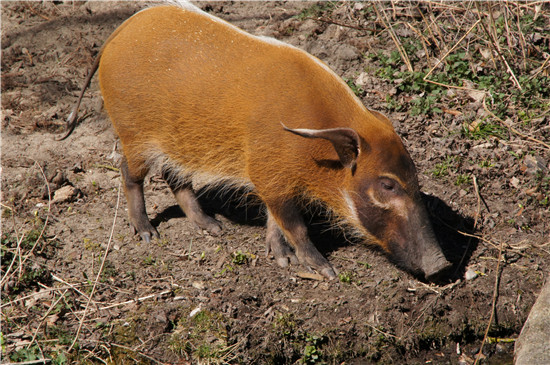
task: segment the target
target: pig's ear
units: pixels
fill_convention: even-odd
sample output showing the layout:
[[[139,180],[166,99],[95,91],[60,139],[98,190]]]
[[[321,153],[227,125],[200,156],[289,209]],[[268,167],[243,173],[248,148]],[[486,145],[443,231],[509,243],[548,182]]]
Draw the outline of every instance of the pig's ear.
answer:
[[[318,138],[325,139],[331,142],[339,157],[341,163],[344,167],[349,168],[353,171],[355,170],[357,158],[360,152],[360,138],[356,131],[350,128],[312,129],[290,129],[281,123],[285,130],[297,135],[307,138]]]

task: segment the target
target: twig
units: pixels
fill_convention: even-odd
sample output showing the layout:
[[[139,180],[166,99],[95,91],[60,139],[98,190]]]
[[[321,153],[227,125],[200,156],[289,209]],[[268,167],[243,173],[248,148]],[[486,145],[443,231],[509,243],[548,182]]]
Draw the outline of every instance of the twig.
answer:
[[[152,357],[147,355],[142,352],[138,351],[126,346],[114,343],[107,343],[108,345],[118,347],[137,354],[157,364],[161,364],[163,365],[166,364]]]
[[[390,35],[396,46],[398,51],[400,54],[402,59],[407,67],[409,72],[413,72],[414,70],[406,53],[404,49],[392,28],[386,14],[383,9],[379,11],[375,3],[374,8],[379,18],[380,18],[384,26],[389,31]],[[383,18],[380,14],[381,11],[384,16]]]
[[[504,57],[501,52],[497,41],[494,37],[492,33],[488,31],[488,30],[483,22],[481,22],[481,25],[483,29],[491,41],[489,43],[503,62],[505,65],[507,69],[507,71],[511,76],[514,83],[519,90],[523,90],[513,71]],[[476,8],[480,9],[478,3],[475,3]],[[479,18],[479,21],[483,20],[482,19],[480,14],[478,14]]]
[[[4,308],[4,307],[12,305],[16,303],[35,296],[43,294],[44,292],[61,290],[70,289],[74,289],[74,286],[69,285],[65,287],[49,288],[44,289],[39,292],[35,292],[31,294],[18,298],[15,299],[11,301],[0,305],[0,308]]]
[[[482,354],[483,347],[487,339],[489,330],[493,320],[496,310],[496,303],[498,296],[498,290],[500,279],[500,270],[501,272],[500,264],[502,255],[503,247],[503,243],[501,240],[497,261],[496,272],[492,302],[491,313],[481,345],[478,353],[477,353],[474,365],[477,365],[481,358]]]
[[[447,58],[449,54],[455,50],[458,46],[468,35],[481,21],[481,19],[479,19],[455,44],[450,50],[446,52],[444,56],[440,59],[424,77],[424,81],[429,81],[427,79],[436,68]]]
[[[58,277],[54,274],[52,274],[52,278],[57,281],[67,285],[68,286],[76,292],[84,297],[84,298],[89,299],[88,295],[87,295],[81,291],[74,287],[74,285],[69,283],[66,281]],[[85,285],[83,284],[77,284],[80,285]]]
[[[69,289],[66,289],[55,302],[54,302],[43,316],[34,333],[30,343],[28,344],[27,349],[29,349],[32,344],[35,340],[39,330],[41,326],[51,312],[64,297],[68,290]]]
[[[362,31],[369,31],[375,33],[380,32],[376,29],[372,28],[365,28],[348,24],[343,23],[335,21],[331,19],[328,19],[320,17],[307,17],[304,19],[308,19],[316,21],[323,22],[328,24],[332,24],[344,27]]]
[[[89,310],[88,312],[91,313],[98,311],[109,309],[129,304],[141,302],[150,299],[168,294],[172,292],[172,289],[168,289],[159,293],[147,295],[147,296],[142,297],[113,304],[98,308],[94,311]],[[73,312],[76,314],[85,313],[86,310],[80,310],[82,311]]]
[[[383,335],[388,337],[392,337],[398,340],[401,340],[401,337],[396,336],[392,334],[385,332],[377,328],[373,325],[369,323],[364,323],[372,329],[378,332]]]
[[[86,315],[86,313],[89,307],[104,267],[107,255],[108,255],[114,232],[115,228],[118,211],[120,200],[120,191],[121,183],[119,182],[117,197],[117,201],[114,215],[112,227],[110,235],[104,255],[102,259],[100,267],[97,274],[89,297],[81,319],[80,318],[79,326],[76,333],[72,343],[67,352],[71,352],[75,345],[81,331]]]
[[[506,127],[512,132],[518,135],[523,138],[530,140],[534,142],[542,145],[546,148],[550,150],[550,145],[547,144],[543,142],[532,137],[526,135],[520,132],[511,126],[509,125],[489,110],[486,104],[486,98],[484,98],[483,101],[483,105],[485,110],[495,119],[504,126]]]
[[[38,166],[46,184],[47,189],[48,193],[48,209],[45,221],[41,231],[38,237],[31,248],[28,252],[23,259],[21,259],[20,248],[22,240],[24,239],[24,235],[17,239],[17,245],[16,250],[17,254],[12,261],[9,266],[5,273],[0,282],[0,286],[3,286],[6,281],[11,277],[10,271],[14,263],[16,258],[19,258],[19,279],[22,275],[22,270],[23,266],[32,254],[39,242],[42,238],[44,234],[46,228],[49,221],[51,210],[51,192],[49,184],[45,175],[44,171],[39,163],[34,159],[35,165]]]
[[[51,359],[43,358],[41,359],[33,360],[29,361],[13,363],[4,363],[1,365],[23,365],[40,364],[44,364],[52,361]]]

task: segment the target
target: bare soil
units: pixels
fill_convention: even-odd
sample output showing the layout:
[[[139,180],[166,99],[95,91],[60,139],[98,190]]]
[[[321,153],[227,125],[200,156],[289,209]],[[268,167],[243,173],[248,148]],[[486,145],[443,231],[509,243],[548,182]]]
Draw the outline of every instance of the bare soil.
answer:
[[[389,33],[347,27],[359,9],[349,5],[332,8],[330,21],[299,15],[316,4],[307,2],[197,3],[201,8],[251,33],[275,37],[303,49],[320,58],[347,80],[363,77],[361,98],[367,107],[387,114],[404,140],[418,168],[419,177],[439,240],[455,269],[450,278],[437,284],[427,283],[399,269],[376,250],[357,242],[347,242],[345,232],[328,229],[321,213],[309,217],[311,235],[340,274],[339,282],[307,278],[302,267],[279,268],[264,252],[265,220],[260,203],[236,204],[231,197],[214,193],[201,195],[202,204],[224,224],[224,234],[216,238],[192,226],[179,209],[169,189],[157,173],[148,177],[145,188],[148,213],[162,238],[147,245],[130,233],[118,165],[116,136],[104,111],[96,77],[85,95],[80,112],[83,120],[69,139],[56,142],[87,73],[104,40],[127,18],[148,5],[140,2],[2,2],[2,361],[52,358],[54,363],[311,363],[393,363],[472,364],[482,346],[481,363],[512,364],[514,342],[550,269],[549,205],[541,203],[548,194],[543,178],[549,174],[550,150],[507,130],[504,138],[471,139],[460,132],[466,115],[481,113],[484,106],[461,90],[455,91],[459,111],[417,116],[387,108],[387,97],[396,95],[395,84],[377,77],[378,62],[365,56],[396,48]],[[548,115],[529,133],[548,144]],[[432,172],[447,160],[453,166],[444,175]],[[463,184],[456,184],[461,174],[471,178]],[[78,333],[73,351],[67,351]]]

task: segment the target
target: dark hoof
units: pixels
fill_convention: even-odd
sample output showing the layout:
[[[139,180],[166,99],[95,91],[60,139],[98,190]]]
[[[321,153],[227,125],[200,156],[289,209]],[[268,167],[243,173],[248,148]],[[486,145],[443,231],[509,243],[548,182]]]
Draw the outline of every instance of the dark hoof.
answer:
[[[157,230],[148,222],[149,227],[138,229],[131,224],[130,223],[130,228],[133,234],[139,233],[141,239],[147,243],[150,243],[153,238],[159,239],[161,237],[160,236]]]
[[[322,269],[320,273],[325,277],[330,280],[333,280],[337,278],[337,277],[336,273],[334,269],[330,267]]]
[[[220,236],[222,233],[222,227],[221,223],[217,220],[211,217],[207,216],[203,216],[200,220],[198,219],[193,221],[196,227],[197,227],[202,230],[206,230],[209,234],[216,237],[216,236]]]
[[[282,268],[286,268],[290,264],[297,265],[299,261],[294,252],[292,248],[285,242],[281,236],[266,241],[266,258],[271,252],[278,266]]]

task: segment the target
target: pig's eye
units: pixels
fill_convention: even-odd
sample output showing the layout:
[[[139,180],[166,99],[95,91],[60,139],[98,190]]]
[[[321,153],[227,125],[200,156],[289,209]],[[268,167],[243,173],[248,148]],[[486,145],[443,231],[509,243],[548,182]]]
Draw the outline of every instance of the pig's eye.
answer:
[[[383,189],[384,190],[390,192],[395,192],[397,188],[397,183],[393,180],[385,178],[383,178],[380,180],[380,184]]]

